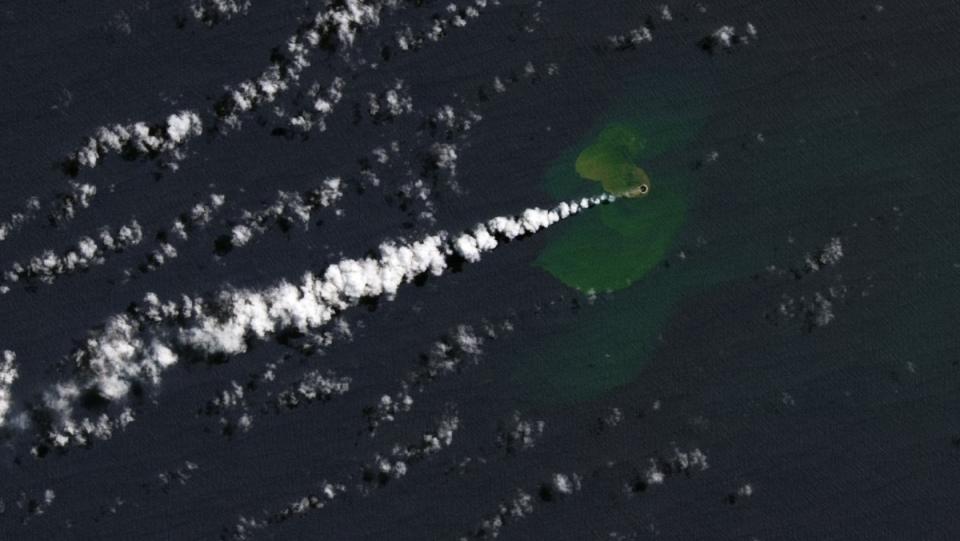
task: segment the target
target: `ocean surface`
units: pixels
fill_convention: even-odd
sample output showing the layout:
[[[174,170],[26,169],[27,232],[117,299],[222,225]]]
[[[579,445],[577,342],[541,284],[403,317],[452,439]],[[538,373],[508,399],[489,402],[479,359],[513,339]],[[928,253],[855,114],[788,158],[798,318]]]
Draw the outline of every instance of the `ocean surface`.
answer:
[[[0,539],[194,539],[947,540],[960,538],[960,338],[960,196],[959,6],[956,1],[520,1],[114,1],[5,3],[0,15],[0,408]],[[576,166],[582,153],[643,170],[651,185],[646,197],[621,197]]]

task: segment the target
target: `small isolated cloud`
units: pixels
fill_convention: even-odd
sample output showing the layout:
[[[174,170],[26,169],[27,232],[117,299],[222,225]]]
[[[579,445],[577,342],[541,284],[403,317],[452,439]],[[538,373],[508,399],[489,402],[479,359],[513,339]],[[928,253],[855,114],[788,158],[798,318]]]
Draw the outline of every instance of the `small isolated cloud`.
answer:
[[[326,122],[327,117],[333,113],[335,107],[342,99],[346,84],[343,78],[335,77],[327,89],[323,90],[319,83],[315,83],[307,90],[307,97],[312,100],[310,107],[302,110],[289,118],[290,125],[302,132],[308,132],[315,128],[321,132],[326,131],[327,127]]]
[[[624,50],[636,48],[644,43],[652,42],[653,36],[651,31],[646,25],[638,28],[630,30],[623,34],[611,35],[606,38],[611,47],[617,50]]]
[[[413,112],[413,98],[403,81],[398,79],[390,88],[378,94],[367,93],[367,112],[375,124],[390,122],[401,115]]]
[[[537,440],[543,433],[545,426],[545,422],[541,420],[528,420],[521,417],[519,412],[514,412],[512,417],[507,423],[501,423],[498,429],[497,441],[497,445],[505,450],[509,454],[514,454],[518,452],[527,450],[534,447]]]
[[[758,35],[757,29],[753,24],[748,22],[744,27],[742,32],[737,30],[733,25],[724,25],[718,28],[711,33],[700,40],[698,44],[704,50],[712,53],[717,47],[727,50],[729,50],[736,45],[744,45],[750,42],[751,39],[756,39]]]

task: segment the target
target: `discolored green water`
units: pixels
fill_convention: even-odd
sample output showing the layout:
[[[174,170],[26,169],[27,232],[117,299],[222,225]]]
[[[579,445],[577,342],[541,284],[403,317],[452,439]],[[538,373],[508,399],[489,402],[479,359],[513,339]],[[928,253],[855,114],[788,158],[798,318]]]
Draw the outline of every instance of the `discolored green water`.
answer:
[[[683,223],[691,185],[682,169],[654,159],[672,147],[678,147],[695,134],[696,126],[674,115],[661,113],[657,116],[627,115],[611,121],[586,141],[562,157],[551,167],[546,180],[547,189],[558,198],[576,197],[586,192],[596,192],[596,181],[609,193],[627,197],[578,219],[555,236],[535,263],[566,284],[582,291],[612,291],[626,288],[646,274],[662,260]],[[681,133],[684,126],[690,133]]]
[[[662,260],[684,220],[685,210],[684,194],[678,188],[665,184],[658,186],[642,199],[624,199],[578,218],[574,227],[567,228],[554,238],[535,262],[565,284],[583,291],[613,291],[626,288],[646,274]]]
[[[605,307],[544,347],[531,351],[519,365],[517,375],[538,399],[549,402],[577,400],[591,397],[631,380],[656,348],[656,336],[674,312],[684,290],[701,282],[695,276],[688,285],[684,279],[653,273],[673,248],[687,217],[687,209],[695,193],[689,175],[689,166],[678,161],[675,153],[696,136],[699,122],[663,108],[656,110],[630,103],[610,115],[597,131],[563,154],[549,169],[545,179],[546,189],[559,199],[597,193],[598,188],[621,197],[615,202],[578,217],[554,233],[534,264],[567,285],[584,293],[619,292]]]
[[[650,186],[649,176],[636,163],[646,145],[646,138],[636,129],[628,125],[613,124],[602,131],[595,142],[580,153],[575,162],[575,170],[581,178],[600,182],[604,190],[614,195],[631,197],[644,196],[648,193]]]
[[[834,286],[847,291],[847,302],[886,310],[884,317],[859,312],[837,317],[857,325],[858,346],[870,349],[869,362],[901,369],[908,360],[915,365],[938,366],[955,318],[956,250],[947,231],[956,232],[956,185],[953,181],[951,124],[924,117],[915,104],[942,101],[941,87],[877,88],[865,80],[841,88],[827,85],[796,93],[788,80],[768,79],[767,98],[745,108],[736,82],[727,81],[728,94],[717,91],[717,80],[669,86],[670,75],[656,79],[656,89],[636,85],[577,142],[561,152],[545,171],[542,187],[559,201],[607,191],[622,195],[643,182],[650,184],[644,197],[624,198],[571,219],[544,233],[547,242],[533,264],[544,270],[544,280],[556,280],[587,297],[590,291],[603,298],[582,308],[581,315],[520,352],[514,375],[526,398],[538,404],[556,405],[593,399],[635,380],[657,353],[661,335],[673,317],[694,298],[712,298],[711,292],[764,274],[769,265],[794,265],[833,236],[842,236],[851,253],[863,257],[857,264],[848,255],[834,273],[822,273],[810,280],[763,281],[758,292],[770,306],[748,306],[759,313],[778,307],[773,286],[792,296],[810,296]],[[722,153],[717,163],[697,169],[692,164],[719,146]],[[740,330],[746,341],[782,330],[773,328]],[[901,138],[889,135],[892,121],[909,127]],[[822,356],[836,356],[837,342],[824,342]],[[885,283],[890,297],[881,300],[872,288]],[[905,219],[900,223],[891,209],[903,207]],[[761,69],[742,80],[767,77]],[[924,266],[904,266],[902,261],[925,261]],[[678,258],[681,249],[692,255],[687,259]]]

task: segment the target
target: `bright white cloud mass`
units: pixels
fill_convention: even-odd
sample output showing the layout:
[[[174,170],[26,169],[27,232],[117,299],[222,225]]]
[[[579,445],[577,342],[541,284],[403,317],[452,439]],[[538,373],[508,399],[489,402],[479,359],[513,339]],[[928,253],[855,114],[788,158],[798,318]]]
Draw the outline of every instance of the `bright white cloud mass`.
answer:
[[[163,372],[176,364],[182,355],[217,356],[245,353],[249,340],[261,340],[278,331],[292,329],[303,332],[325,325],[339,312],[356,305],[364,298],[375,297],[393,298],[401,285],[425,273],[441,275],[447,267],[449,257],[460,257],[471,262],[479,261],[481,254],[497,247],[501,239],[509,240],[539,231],[583,210],[615,199],[607,194],[558,205],[551,209],[529,208],[517,216],[499,216],[476,225],[468,231],[455,236],[442,231],[413,242],[384,242],[379,247],[378,256],[359,259],[345,259],[331,265],[320,276],[307,271],[298,285],[283,281],[263,290],[225,289],[211,299],[185,297],[179,302],[161,302],[155,294],[148,294],[138,309],[113,316],[72,355],[75,374],[46,390],[44,402],[54,419],[44,439],[58,446],[89,441],[90,436],[110,435],[108,419],[78,419],[73,408],[79,399],[95,394],[111,402],[124,399],[135,383],[159,384]],[[132,421],[132,415],[125,411],[124,422]]]

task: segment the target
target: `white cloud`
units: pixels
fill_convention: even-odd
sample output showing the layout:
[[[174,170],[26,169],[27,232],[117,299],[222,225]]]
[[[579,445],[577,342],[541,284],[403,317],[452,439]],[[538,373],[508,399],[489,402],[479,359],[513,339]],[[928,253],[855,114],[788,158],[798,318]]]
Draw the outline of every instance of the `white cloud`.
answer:
[[[99,241],[87,236],[80,238],[75,247],[59,255],[50,249],[32,257],[25,263],[16,262],[3,274],[3,282],[8,284],[35,279],[47,284],[52,283],[58,276],[75,273],[95,265],[103,264],[108,253],[122,251],[141,242],[143,237],[142,228],[135,219],[112,232],[106,227],[101,228],[97,236]]]
[[[651,42],[653,38],[651,30],[646,25],[638,28],[630,30],[624,34],[612,35],[607,37],[608,42],[615,48],[620,50],[634,48],[646,42]]]
[[[311,65],[309,57],[322,42],[335,46],[346,59],[362,28],[374,28],[380,25],[383,11],[405,9],[407,4],[398,0],[345,0],[341,2],[325,2],[324,8],[286,40],[278,55],[259,76],[225,87],[225,96],[208,111],[184,110],[170,115],[162,122],[133,121],[122,124],[104,125],[96,129],[93,136],[85,138],[81,146],[67,156],[62,166],[68,174],[74,175],[82,168],[96,168],[107,154],[125,152],[136,155],[152,157],[159,155],[166,160],[165,166],[174,171],[185,156],[181,147],[207,129],[204,119],[216,118],[220,129],[240,126],[240,115],[262,104],[274,102],[279,95],[297,85],[304,70]],[[313,109],[290,117],[292,126],[305,130],[318,126],[321,131],[326,128],[325,119],[342,97],[345,81],[338,77],[332,80],[324,96],[320,96],[319,84],[314,92]],[[191,0],[191,12],[202,20],[212,17],[227,17],[245,13],[251,2],[243,0]],[[50,213],[51,219],[60,222],[72,219],[77,209],[87,207],[96,189],[93,185],[83,184],[87,192],[61,194]],[[432,23],[431,31],[417,34],[420,41],[438,25],[449,28],[451,20],[479,17],[479,10],[500,3],[483,0],[474,0],[473,5],[450,11],[454,19],[443,17]],[[0,241],[5,239],[25,221],[32,219],[36,209],[28,208],[26,212],[14,213],[9,220],[0,222]],[[400,111],[410,108],[409,97],[402,96],[395,88],[394,93],[385,97],[388,110]],[[440,39],[438,34],[430,39]]]
[[[712,35],[715,41],[725,47],[731,47],[736,36],[736,31],[733,26],[726,25],[719,28],[712,33]]]
[[[267,207],[255,212],[244,211],[239,221],[241,222],[233,227],[230,233],[230,244],[234,247],[241,247],[249,243],[255,235],[265,233],[269,226],[283,220],[295,221],[299,222],[306,228],[310,222],[312,214],[317,210],[331,206],[343,196],[343,181],[338,177],[329,177],[320,182],[319,186],[303,193],[295,192],[278,191],[276,200]]]
[[[580,490],[581,486],[581,481],[578,474],[569,475],[562,473],[555,473],[552,478],[551,484],[554,490],[561,494],[567,495],[571,494],[575,491]]]
[[[203,124],[196,111],[185,110],[169,115],[163,124],[149,125],[143,121],[125,125],[117,124],[110,126],[102,126],[96,130],[96,136],[87,138],[83,145],[68,157],[68,163],[73,166],[91,168],[96,167],[107,154],[127,151],[144,156],[163,153],[171,153],[192,138],[201,134],[203,130]]]
[[[413,112],[413,104],[412,97],[408,89],[404,85],[403,81],[398,79],[394,83],[392,87],[379,94],[367,93],[368,113],[375,122],[389,121],[403,114]]]
[[[501,3],[497,0],[473,0],[472,5],[466,1],[466,7],[459,7],[453,3],[447,4],[446,13],[439,13],[434,15],[426,27],[417,31],[406,25],[402,30],[395,32],[394,37],[397,46],[402,50],[417,50],[429,42],[438,42],[453,28],[462,28],[466,26],[469,20],[479,17],[481,10],[491,5],[497,6]]]
[[[756,39],[758,34],[756,27],[751,23],[747,22],[744,28],[744,32],[738,32],[734,26],[730,25],[722,25],[699,43],[705,50],[711,50],[717,45],[721,46],[725,49],[729,49],[735,45],[749,43],[750,39]]]
[[[298,406],[301,402],[310,402],[318,400],[329,400],[331,397],[344,394],[349,391],[352,380],[350,377],[342,377],[330,372],[324,373],[318,370],[311,370],[304,374],[293,387],[280,392],[277,397],[278,404],[291,408]]]
[[[504,448],[507,453],[512,454],[521,451],[527,450],[534,447],[537,440],[542,434],[545,428],[545,422],[541,420],[534,421],[526,420],[521,417],[519,412],[514,412],[512,418],[505,425],[501,425],[498,431],[497,440],[498,446]]]
[[[192,0],[190,6],[190,10],[194,18],[209,26],[212,26],[223,20],[228,20],[237,15],[246,15],[251,5],[251,0]]]
[[[70,189],[67,193],[59,194],[49,213],[49,217],[53,222],[62,223],[68,221],[74,218],[78,207],[82,209],[89,207],[97,192],[96,186],[88,183],[79,183],[71,180],[69,184]]]
[[[844,255],[841,240],[837,237],[833,237],[823,248],[819,254],[818,259],[821,264],[832,265],[836,264]]]
[[[664,4],[659,7],[660,11],[661,19],[665,21],[672,21],[673,17],[670,9],[668,5]]]
[[[250,110],[261,103],[270,103],[299,80],[301,74],[310,64],[308,56],[320,43],[323,35],[336,35],[338,44],[348,48],[352,46],[357,32],[365,26],[378,26],[383,5],[379,2],[368,2],[361,0],[347,0],[317,13],[311,22],[285,41],[285,58],[276,60],[256,78],[246,80],[226,88],[226,99],[217,103],[217,115],[228,125],[239,125],[239,114]],[[142,155],[169,154],[179,160],[178,148],[203,132],[203,124],[199,112],[186,110],[170,115],[163,124],[150,124],[141,121],[122,125],[103,126],[97,129],[95,137],[88,137],[80,147],[69,155],[66,163],[67,169],[95,168],[107,154],[128,151]],[[245,12],[250,3],[231,0],[196,0],[191,7],[196,18],[227,16]],[[337,94],[344,83],[335,79],[332,87]],[[397,2],[387,2],[387,6],[395,6]]]
[[[456,164],[458,157],[456,145],[445,143],[436,143],[430,148],[435,161],[435,165],[439,168],[449,171],[450,175],[453,176],[456,174]]]
[[[312,110],[302,110],[299,114],[290,117],[289,121],[292,126],[304,132],[309,131],[315,127],[321,132],[327,130],[326,118],[334,111],[334,107],[341,101],[346,83],[341,77],[336,77],[325,91],[321,91],[320,83],[314,83],[306,94],[313,100]]]
[[[0,427],[4,426],[6,419],[6,415],[10,410],[12,403],[12,397],[10,389],[13,383],[18,378],[18,371],[15,363],[16,355],[13,351],[5,350],[0,355]]]
[[[188,212],[180,214],[166,231],[158,236],[156,247],[147,254],[145,262],[138,267],[143,273],[155,271],[168,261],[178,256],[178,251],[172,243],[176,241],[185,241],[189,239],[189,232],[195,228],[203,228],[212,221],[215,213],[219,211],[224,204],[226,199],[223,194],[212,193],[208,197],[210,201],[209,204],[205,202],[196,203]],[[133,269],[127,269],[124,273],[128,276],[133,273]]]
[[[24,207],[24,211],[20,212],[14,212],[6,221],[0,222],[0,241],[4,240],[12,233],[20,229],[23,224],[33,219],[36,215],[40,208],[39,198],[31,197],[26,200]]]
[[[238,247],[243,246],[249,242],[253,235],[251,230],[248,226],[240,224],[233,227],[231,231],[231,242],[233,246]]]

